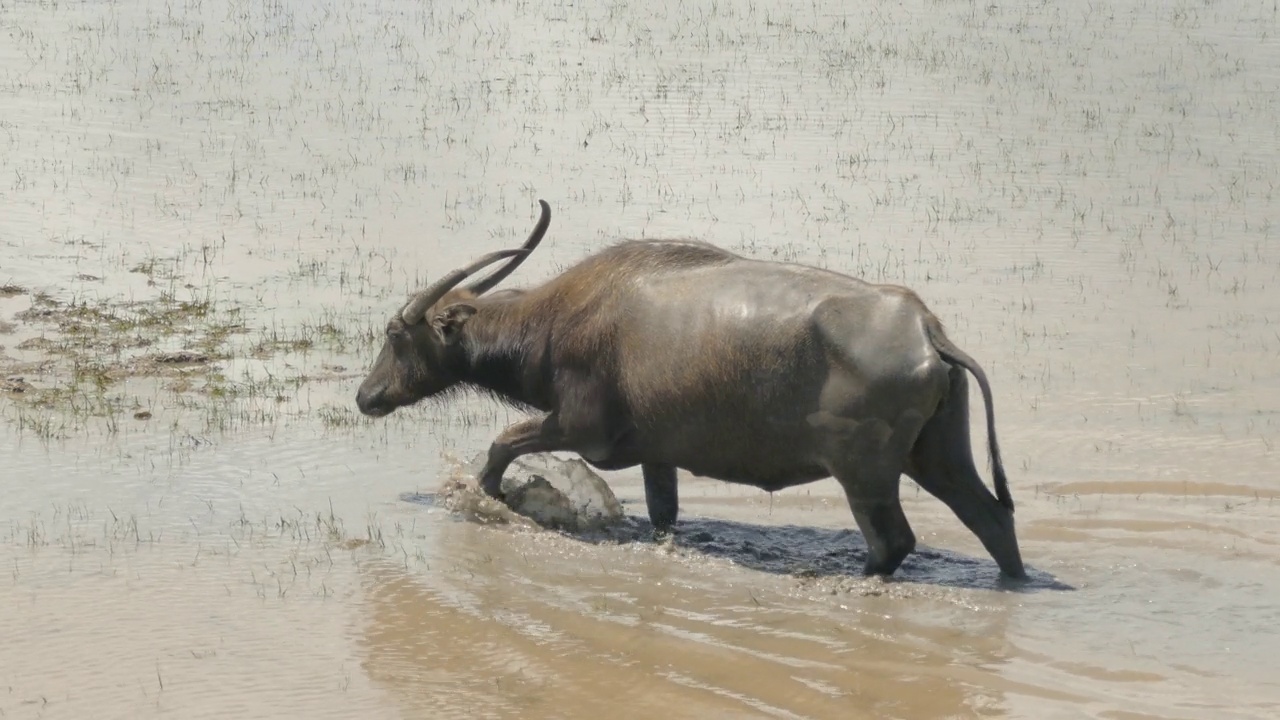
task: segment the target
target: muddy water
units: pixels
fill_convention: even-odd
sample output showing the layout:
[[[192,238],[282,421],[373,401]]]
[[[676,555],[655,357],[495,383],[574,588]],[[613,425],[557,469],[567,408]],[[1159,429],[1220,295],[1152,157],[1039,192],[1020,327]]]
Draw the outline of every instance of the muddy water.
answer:
[[[355,341],[272,363],[241,357],[224,363],[228,376],[313,376],[320,365],[345,369],[231,406],[137,381],[112,390],[153,413],[145,419],[33,426],[21,420],[21,398],[3,394],[0,440],[0,709],[5,717],[601,717],[794,717],[1265,718],[1279,713],[1280,481],[1280,294],[1277,290],[1280,49],[1276,9],[1248,3],[1052,2],[1027,7],[922,2],[862,8],[840,3],[463,3],[11,3],[0,10],[0,282],[25,289],[0,303],[0,353],[28,362],[14,316],[40,291],[62,301],[195,296],[238,311],[253,334],[322,324]],[[461,523],[429,503],[452,454],[469,457],[519,414],[478,401],[364,421],[350,414],[356,376],[375,350],[369,337],[408,290],[477,254],[521,241],[540,197],[554,208],[549,238],[511,282],[534,282],[619,236],[695,235],[756,257],[798,260],[916,288],[990,374],[1031,584],[1007,588],[974,538],[938,503],[907,484],[903,495],[922,548],[889,583],[859,578],[862,544],[837,488],[829,480],[773,496],[682,476],[682,531],[672,545],[653,544],[640,521],[612,541]],[[607,475],[632,517],[644,517],[636,473]]]

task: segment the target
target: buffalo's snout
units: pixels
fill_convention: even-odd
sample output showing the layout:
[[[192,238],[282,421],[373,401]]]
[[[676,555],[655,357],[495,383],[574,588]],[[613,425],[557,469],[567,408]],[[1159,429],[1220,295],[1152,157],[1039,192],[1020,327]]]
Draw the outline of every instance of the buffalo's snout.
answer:
[[[379,384],[371,387],[367,382],[358,389],[356,396],[356,403],[361,413],[367,416],[376,417],[381,417],[389,414],[390,410],[386,405],[384,401],[386,389],[385,385]]]

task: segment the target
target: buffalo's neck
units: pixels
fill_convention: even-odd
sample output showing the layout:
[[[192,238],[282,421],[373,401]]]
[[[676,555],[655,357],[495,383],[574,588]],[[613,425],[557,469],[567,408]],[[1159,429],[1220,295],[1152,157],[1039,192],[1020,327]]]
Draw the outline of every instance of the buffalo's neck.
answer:
[[[468,366],[466,374],[468,383],[514,405],[530,407],[549,412],[552,404],[551,387],[548,373],[543,372],[544,348],[531,346],[527,338],[535,333],[525,332],[526,328],[508,323],[496,322],[479,314],[468,323],[466,345]]]

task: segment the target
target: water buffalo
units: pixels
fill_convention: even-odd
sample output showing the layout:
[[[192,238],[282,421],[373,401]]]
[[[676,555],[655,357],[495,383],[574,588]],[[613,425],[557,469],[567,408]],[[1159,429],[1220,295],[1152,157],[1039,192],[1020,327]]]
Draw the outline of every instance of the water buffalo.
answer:
[[[506,428],[492,443],[479,483],[487,493],[499,498],[502,475],[517,455],[570,450],[603,471],[641,466],[649,517],[657,530],[670,529],[678,512],[677,470],[774,491],[834,476],[842,487],[868,548],[865,573],[890,575],[915,548],[915,537],[898,498],[902,472],[946,504],[981,541],[1006,576],[1025,577],[1015,532],[1012,502],[996,439],[991,391],[982,367],[945,337],[940,321],[911,289],[873,284],[838,273],[797,264],[748,259],[700,241],[625,241],[594,253],[538,287],[485,294],[516,268],[541,239],[549,223],[549,206],[540,200],[542,217],[523,247],[489,254],[413,296],[385,327],[386,340],[356,398],[361,413],[375,417],[454,389],[475,389],[538,415]],[[970,445],[967,370],[975,376],[984,399],[995,495],[987,490],[975,467]],[[469,286],[457,286],[471,274],[505,258],[502,268]]]

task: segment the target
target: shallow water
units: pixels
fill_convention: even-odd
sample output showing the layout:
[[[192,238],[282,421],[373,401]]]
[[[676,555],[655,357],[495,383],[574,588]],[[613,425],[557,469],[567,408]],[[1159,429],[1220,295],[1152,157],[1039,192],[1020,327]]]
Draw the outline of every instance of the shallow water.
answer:
[[[1280,17],[1252,3],[1051,2],[1025,7],[921,2],[860,8],[822,1],[798,9],[760,2],[589,4],[139,2],[112,4],[17,2],[0,9],[0,282],[26,291],[0,300],[0,359],[33,360],[19,344],[42,333],[14,319],[39,291],[63,301],[199,298],[235,311],[252,338],[318,328],[343,339],[270,360],[245,351],[219,367],[254,391],[233,400],[182,396],[144,377],[113,386],[126,409],[118,420],[31,425],[21,397],[0,392],[1,499],[0,702],[3,717],[271,716],[474,717],[792,717],[1267,718],[1279,713],[1280,543],[1276,449],[1280,419],[1280,250],[1272,230],[1280,168]],[[826,481],[772,495],[683,476],[680,535],[669,545],[648,538],[638,472],[605,473],[634,521],[610,540],[463,523],[429,502],[455,457],[471,457],[519,413],[476,400],[366,420],[353,416],[354,385],[376,350],[376,332],[406,293],[477,254],[519,243],[536,219],[536,198],[553,206],[548,239],[508,283],[533,283],[620,236],[698,236],[755,257],[797,260],[917,289],[991,378],[1030,585],[1006,587],[980,545],[941,504],[906,482],[903,502],[922,545],[890,582],[860,578],[862,543],[835,483]],[[66,379],[47,370],[27,379],[55,387]]]

